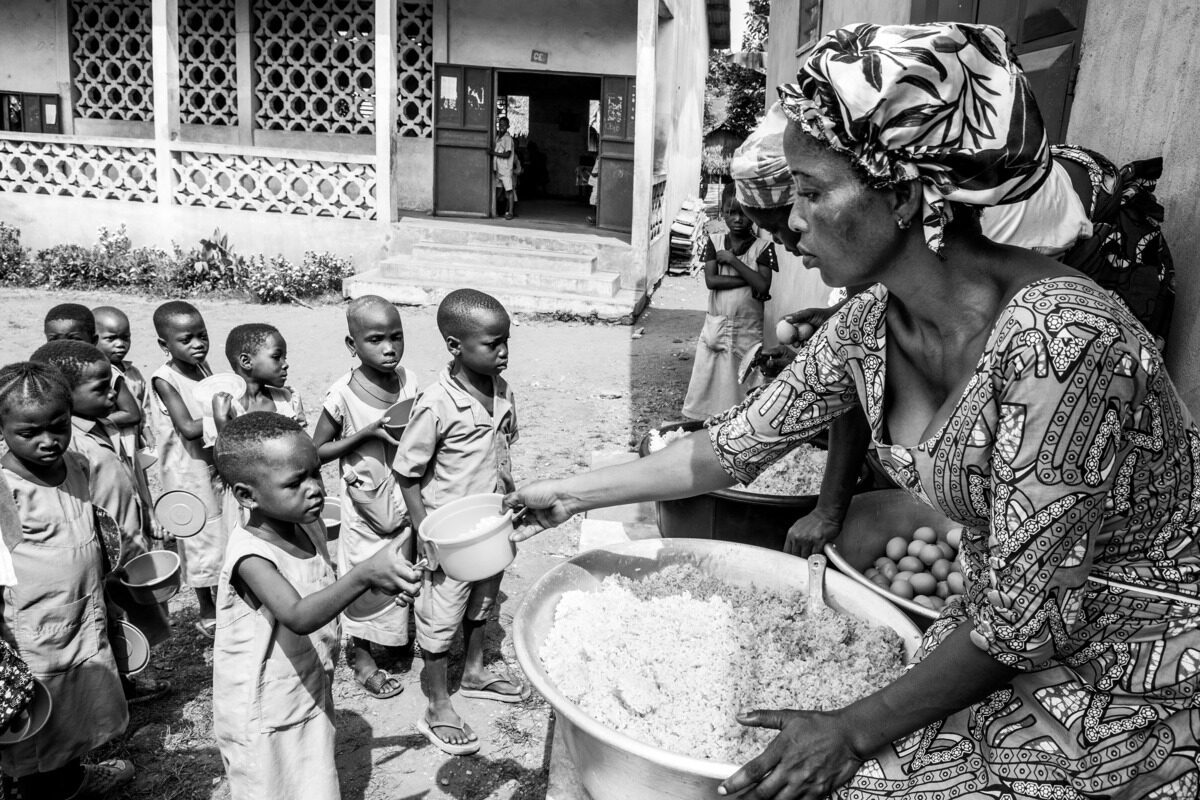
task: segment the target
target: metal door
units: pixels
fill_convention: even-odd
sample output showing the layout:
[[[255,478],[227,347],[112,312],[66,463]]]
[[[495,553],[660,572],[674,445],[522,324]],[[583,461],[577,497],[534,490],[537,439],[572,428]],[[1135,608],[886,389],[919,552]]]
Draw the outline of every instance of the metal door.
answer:
[[[632,204],[634,168],[634,158],[635,80],[629,77],[607,76],[602,79],[600,119],[600,134],[597,217],[597,227],[628,232],[632,230]]]
[[[441,64],[435,66],[434,171],[434,214],[487,217],[492,215],[493,177],[492,171],[493,101],[494,71],[489,68]]]
[[[1028,77],[1044,121],[1051,143],[1062,142],[1067,130],[1079,64],[1087,0],[937,0],[918,1],[914,6],[913,21],[959,21],[993,25],[1003,29],[1010,39]]]

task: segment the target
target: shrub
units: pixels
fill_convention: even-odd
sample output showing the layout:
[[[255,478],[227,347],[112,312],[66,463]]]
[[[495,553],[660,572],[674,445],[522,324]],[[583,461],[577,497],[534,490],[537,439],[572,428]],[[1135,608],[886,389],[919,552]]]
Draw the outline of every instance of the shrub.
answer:
[[[93,250],[76,244],[62,244],[38,251],[31,271],[26,277],[35,284],[41,284],[48,288],[70,288],[89,287],[95,285],[97,276],[100,271],[98,263]]]
[[[0,220],[0,281],[6,281],[19,276],[26,261],[27,251],[20,243],[20,233],[19,229]]]
[[[251,259],[246,269],[245,280],[246,288],[261,302],[290,302],[302,298],[309,298],[340,290],[342,279],[354,273],[349,261],[329,253],[315,253],[308,250],[299,266],[280,256],[265,258],[259,255]]]

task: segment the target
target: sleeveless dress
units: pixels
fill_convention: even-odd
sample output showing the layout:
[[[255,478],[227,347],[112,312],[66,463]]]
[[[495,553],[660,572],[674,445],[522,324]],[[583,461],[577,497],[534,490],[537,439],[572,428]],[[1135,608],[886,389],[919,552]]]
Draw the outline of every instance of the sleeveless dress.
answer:
[[[214,733],[229,780],[232,800],[337,800],[340,796],[334,753],[336,733],[332,692],[334,657],[340,637],[337,618],[309,635],[296,634],[278,622],[269,611],[251,596],[242,597],[232,584],[232,571],[246,556],[258,556],[272,563],[303,598],[332,584],[336,578],[326,547],[324,526],[319,521],[303,529],[316,547],[316,555],[300,559],[261,539],[239,525],[231,532],[217,593],[217,620],[213,656],[213,697]]]
[[[34,483],[4,468],[3,474],[12,491],[20,519],[20,531],[4,531],[4,544],[9,550],[19,584],[3,587],[3,612],[0,633],[14,646],[33,674],[48,690],[54,705],[45,727],[32,739],[0,748],[0,769],[13,778],[58,769],[123,733],[128,722],[128,711],[107,633],[106,607],[103,599],[101,542],[96,534],[86,459],[74,452],[66,452],[67,475],[62,484],[52,487]]]
[[[884,404],[888,292],[880,285],[858,295],[826,323],[780,378],[715,422],[709,433],[716,453],[729,473],[744,482],[856,404],[862,407],[871,426],[874,446],[890,478],[964,527],[959,563],[968,589],[962,599],[949,603],[924,636],[918,662],[961,624],[972,624],[974,644],[1021,673],[981,701],[875,752],[836,797],[865,798],[1196,798],[1199,793],[1200,711],[1195,700],[1200,689],[1200,509],[1200,434],[1169,380],[1154,340],[1125,306],[1088,279],[1063,277],[1034,282],[1017,293],[996,322],[974,374],[948,418],[929,439],[909,446],[887,441]]]
[[[362,443],[353,451],[343,456],[339,465],[342,477],[340,498],[342,519],[341,535],[338,541],[337,563],[339,574],[345,574],[355,566],[370,557],[392,539],[383,539],[357,511],[346,489],[346,478],[362,480],[364,487],[375,487],[388,476],[394,448],[388,448],[381,440],[373,439]],[[354,369],[336,380],[329,390],[322,408],[336,422],[341,423],[341,438],[350,436],[379,419],[392,403],[366,401],[353,391],[350,384]],[[409,608],[397,606],[378,617],[362,622],[343,617],[343,627],[346,634],[385,646],[399,646],[408,643]],[[396,368],[400,379],[400,390],[394,403],[417,396],[417,377],[415,372],[401,365]],[[405,507],[397,485],[393,495],[400,509]],[[411,530],[407,529],[400,537],[411,539]],[[407,557],[411,557],[411,543],[406,543]]]
[[[731,289],[710,291],[706,316],[697,344],[691,377],[682,410],[684,416],[694,419],[705,419],[743,401],[747,391],[758,384],[752,375],[745,386],[739,383],[737,373],[744,356],[757,344],[763,342],[763,301],[756,299],[749,285]],[[774,244],[769,239],[755,238],[746,251],[737,255],[742,262],[755,269],[760,255]],[[714,251],[727,248],[726,234],[712,234],[711,241]],[[737,272],[731,265],[717,264],[718,274],[725,276],[736,276]]]
[[[186,440],[176,431],[168,413],[156,391],[153,405],[160,481],[163,491],[185,490],[197,496],[205,504],[206,520],[203,530],[193,536],[176,539],[177,550],[181,560],[183,579],[193,588],[215,587],[219,579],[228,531],[222,520],[224,489],[213,465],[211,446],[205,446],[202,438]],[[198,381],[185,377],[165,363],[153,373],[151,381],[160,379],[174,387],[193,418],[199,420],[204,416],[194,394]]]

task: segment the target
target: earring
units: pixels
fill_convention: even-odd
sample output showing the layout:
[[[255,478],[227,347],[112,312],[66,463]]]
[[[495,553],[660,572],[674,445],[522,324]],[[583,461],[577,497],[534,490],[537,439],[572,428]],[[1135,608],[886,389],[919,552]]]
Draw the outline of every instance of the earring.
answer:
[[[911,220],[906,219],[902,217],[896,217],[896,224],[900,230],[908,230],[911,224]]]

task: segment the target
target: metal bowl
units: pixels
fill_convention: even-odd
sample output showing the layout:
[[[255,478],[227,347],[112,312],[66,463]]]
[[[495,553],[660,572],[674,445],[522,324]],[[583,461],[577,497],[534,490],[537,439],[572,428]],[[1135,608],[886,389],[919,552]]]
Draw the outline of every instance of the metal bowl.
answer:
[[[808,586],[808,561],[764,548],[715,540],[679,538],[630,542],[584,552],[547,572],[532,586],[514,619],[514,645],[519,662],[530,681],[555,710],[557,723],[584,785],[594,800],[714,799],[719,783],[734,773],[739,765],[694,758],[657,748],[610,729],[588,716],[558,690],[544,669],[539,653],[552,625],[559,598],[570,590],[596,591],[604,577],[616,574],[633,578],[645,576],[675,563],[696,563],[707,573],[735,585],[804,594]],[[832,608],[894,629],[902,638],[908,658],[914,654],[920,640],[920,631],[897,607],[832,570],[826,573],[826,603]]]

